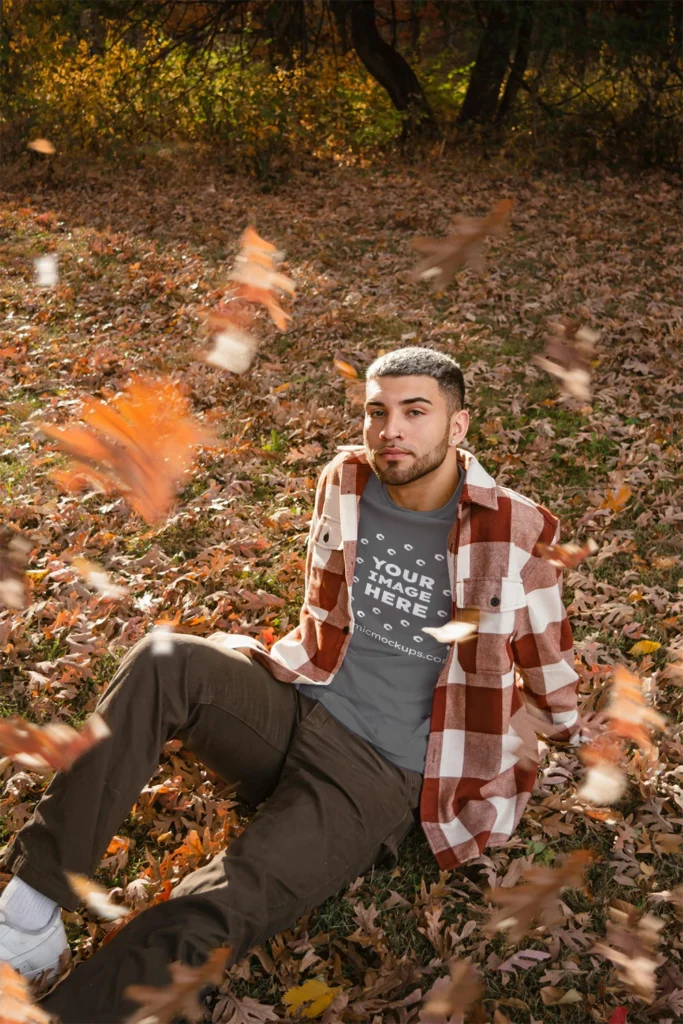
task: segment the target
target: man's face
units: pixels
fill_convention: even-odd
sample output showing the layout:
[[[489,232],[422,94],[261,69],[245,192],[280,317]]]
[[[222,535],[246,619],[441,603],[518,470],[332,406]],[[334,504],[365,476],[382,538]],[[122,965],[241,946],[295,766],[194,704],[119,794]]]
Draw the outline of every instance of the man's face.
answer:
[[[450,450],[455,460],[455,447],[448,447],[451,437],[461,440],[467,430],[467,414],[458,413],[449,418],[444,397],[436,380],[428,376],[417,375],[398,377],[385,376],[368,380],[366,387],[365,415],[363,436],[369,464],[379,479],[389,485],[399,486],[411,483],[438,468],[444,462]],[[462,432],[458,424],[462,419],[464,426]]]

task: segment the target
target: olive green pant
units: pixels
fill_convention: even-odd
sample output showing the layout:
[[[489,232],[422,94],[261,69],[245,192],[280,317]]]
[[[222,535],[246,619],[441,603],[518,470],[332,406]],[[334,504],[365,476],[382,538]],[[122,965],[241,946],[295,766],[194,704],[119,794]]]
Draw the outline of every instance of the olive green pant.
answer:
[[[5,867],[71,911],[79,902],[65,882],[64,871],[93,875],[118,827],[157,768],[163,744],[176,736],[209,768],[236,786],[237,795],[259,808],[244,831],[206,865],[185,877],[166,901],[141,912],[39,1004],[66,1024],[121,1023],[136,1007],[123,994],[127,984],[166,985],[171,980],[167,965],[176,960],[194,965],[202,963],[212,949],[229,944],[231,965],[375,865],[395,865],[398,844],[416,821],[422,775],[395,766],[329,715],[323,705],[298,692],[295,686],[276,681],[265,668],[247,656],[195,637],[175,636],[171,654],[157,654],[147,638],[130,651],[97,706],[112,734],[85,755],[67,772],[57,772],[28,823],[16,834]]]

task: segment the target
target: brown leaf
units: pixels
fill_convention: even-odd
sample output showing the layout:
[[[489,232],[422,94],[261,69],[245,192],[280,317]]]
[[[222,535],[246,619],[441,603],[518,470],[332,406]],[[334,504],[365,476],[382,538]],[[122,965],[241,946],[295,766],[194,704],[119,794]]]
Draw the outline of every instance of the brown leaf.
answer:
[[[55,770],[66,770],[81,756],[110,734],[110,729],[99,713],[93,712],[80,732],[65,724],[55,723],[41,727],[15,716],[0,721],[0,751],[30,770],[43,773]]]
[[[446,287],[453,277],[458,267],[464,265],[478,271],[483,269],[482,249],[485,238],[491,234],[501,235],[513,205],[513,200],[500,200],[488,216],[471,218],[459,215],[453,218],[454,232],[443,239],[417,236],[411,240],[411,246],[426,257],[415,266],[409,277],[414,281],[433,279],[434,289],[438,291]]]
[[[28,982],[6,962],[0,962],[0,1024],[51,1024],[51,1018],[39,1007],[33,1003],[29,990]]]
[[[194,458],[193,447],[210,442],[208,433],[190,418],[188,404],[176,383],[169,379],[158,380],[134,378],[126,391],[116,396],[110,405],[89,398],[84,404],[82,417],[91,430],[75,425],[65,427],[42,424],[40,429],[74,460],[75,468],[55,473],[54,477],[68,490],[78,490],[93,484],[106,492],[118,489],[145,520],[154,522],[169,512],[177,490],[188,475]]]
[[[557,867],[531,865],[523,873],[528,880],[525,884],[511,888],[498,887],[486,890],[485,897],[502,908],[493,915],[484,929],[485,935],[492,936],[498,931],[505,931],[512,943],[531,933],[533,922],[539,920],[545,927],[550,927],[563,919],[558,904],[560,892],[566,887],[578,888],[582,886],[585,872],[589,864],[595,859],[594,854],[586,850],[575,850],[568,855],[563,864]]]
[[[204,964],[194,967],[178,962],[170,964],[171,982],[167,986],[159,987],[135,984],[126,986],[124,993],[125,997],[140,1004],[140,1009],[126,1019],[125,1024],[139,1024],[147,1018],[153,1016],[156,1024],[170,1024],[175,1017],[184,1016],[194,1024],[200,1020],[204,1013],[204,1007],[199,1003],[198,992],[208,984],[219,985],[223,979],[226,962],[230,954],[230,947],[222,947],[213,951]]]

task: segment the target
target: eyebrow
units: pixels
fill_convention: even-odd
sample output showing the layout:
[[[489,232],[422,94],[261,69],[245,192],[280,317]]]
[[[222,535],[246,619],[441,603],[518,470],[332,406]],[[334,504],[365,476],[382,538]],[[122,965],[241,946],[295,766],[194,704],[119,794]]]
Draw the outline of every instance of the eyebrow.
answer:
[[[423,397],[407,398],[400,401],[398,405],[405,405],[420,402],[428,404],[434,404],[429,400]],[[379,406],[383,407],[386,405],[380,401],[374,400],[366,402],[366,408],[372,406]]]

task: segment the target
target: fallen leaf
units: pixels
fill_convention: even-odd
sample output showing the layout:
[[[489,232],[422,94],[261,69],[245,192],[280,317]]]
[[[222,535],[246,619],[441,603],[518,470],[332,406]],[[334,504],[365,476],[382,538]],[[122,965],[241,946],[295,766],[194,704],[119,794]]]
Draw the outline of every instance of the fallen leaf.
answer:
[[[309,979],[304,984],[287,989],[282,997],[282,1001],[287,1007],[286,1016],[290,1017],[296,1014],[302,1018],[313,1019],[320,1016],[342,990],[340,987],[329,987],[325,981],[320,979]]]

